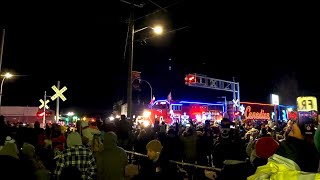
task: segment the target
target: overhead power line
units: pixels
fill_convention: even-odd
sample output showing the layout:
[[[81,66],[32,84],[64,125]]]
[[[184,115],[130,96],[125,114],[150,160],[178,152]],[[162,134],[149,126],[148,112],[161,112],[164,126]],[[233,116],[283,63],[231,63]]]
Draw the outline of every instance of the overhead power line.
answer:
[[[161,8],[155,11],[140,17],[134,20],[135,21],[137,21],[144,18],[157,13],[163,11],[161,10],[166,10],[171,7],[181,3],[185,1],[186,0],[180,0],[182,1],[178,1],[174,3],[163,8]]]
[[[159,8],[165,11],[168,11],[156,3],[151,0],[147,0]]]
[[[139,7],[140,8],[144,7],[145,4],[133,4],[135,7]],[[124,0],[120,0],[122,2],[130,5],[133,3],[128,2]]]

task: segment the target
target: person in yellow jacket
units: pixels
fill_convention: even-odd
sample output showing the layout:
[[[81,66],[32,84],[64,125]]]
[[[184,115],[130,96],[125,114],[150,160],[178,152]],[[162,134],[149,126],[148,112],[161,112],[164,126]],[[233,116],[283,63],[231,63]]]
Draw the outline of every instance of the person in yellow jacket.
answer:
[[[313,133],[311,136],[306,134],[301,126],[296,123],[292,125],[292,127],[287,138],[280,145],[280,146],[274,155],[269,158],[267,164],[262,166],[258,167],[255,173],[247,178],[247,180],[301,180],[307,180],[320,179],[320,173],[317,173],[318,166],[319,160],[319,156],[316,148],[313,142]]]

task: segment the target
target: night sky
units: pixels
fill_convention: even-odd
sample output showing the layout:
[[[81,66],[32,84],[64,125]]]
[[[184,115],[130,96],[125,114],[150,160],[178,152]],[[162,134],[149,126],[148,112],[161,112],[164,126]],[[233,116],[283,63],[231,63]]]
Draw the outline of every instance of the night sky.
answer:
[[[174,100],[218,101],[217,96],[226,95],[230,101],[232,93],[189,87],[184,84],[184,76],[188,73],[197,73],[204,74],[210,77],[229,80],[233,77],[240,82],[241,100],[246,101],[268,103],[270,93],[278,93],[281,101],[287,104],[295,103],[296,95],[312,95],[320,98],[318,82],[318,68],[316,64],[319,59],[318,47],[317,43],[319,38],[316,16],[310,11],[286,8],[277,8],[260,5],[254,8],[243,5],[197,3],[190,1],[169,0],[165,1],[152,0],[159,5],[168,9],[161,10],[149,1],[138,1],[137,3],[145,2],[145,7],[135,9],[135,25],[136,29],[157,24],[164,25],[166,33],[162,36],[154,37],[149,29],[136,34],[134,46],[134,70],[141,71],[142,78],[150,82],[153,87],[154,93],[157,99],[166,98],[170,91]],[[20,75],[10,80],[5,80],[2,105],[38,106],[45,90],[51,96],[51,86],[56,84],[57,80],[61,80],[61,86],[68,86],[65,96],[69,99],[61,104],[62,110],[82,110],[86,112],[106,112],[111,109],[114,102],[121,99],[125,99],[126,94],[127,62],[128,57],[123,58],[127,29],[126,20],[129,14],[129,6],[124,3],[116,1],[114,5],[105,6],[94,4],[76,4],[68,6],[54,5],[45,5],[46,8],[37,8],[33,6],[26,8],[10,8],[6,11],[0,11],[0,19],[1,27],[6,29],[6,35],[2,68],[2,72],[10,71]],[[147,102],[149,97],[149,87],[145,84],[141,84],[140,100]],[[145,15],[158,11],[150,15]]]

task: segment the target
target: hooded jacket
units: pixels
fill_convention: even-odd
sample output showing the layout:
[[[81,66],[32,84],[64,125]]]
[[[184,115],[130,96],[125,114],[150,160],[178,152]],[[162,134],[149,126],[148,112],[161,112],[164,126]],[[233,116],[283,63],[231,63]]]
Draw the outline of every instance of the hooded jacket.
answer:
[[[0,151],[0,173],[3,175],[7,175],[3,177],[10,177],[10,179],[14,180],[23,179],[23,173],[17,173],[18,168],[20,171],[24,169],[18,156],[18,151],[17,147],[15,143],[6,143]],[[1,177],[0,179],[6,179],[2,177]]]
[[[24,179],[46,180],[48,180],[50,179],[50,175],[48,170],[46,169],[45,168],[43,164],[35,158],[35,148],[33,145],[26,143],[24,143],[22,147],[22,152],[21,159],[24,169]]]
[[[117,146],[117,137],[115,133],[113,132],[109,132],[104,135],[104,141],[103,145],[104,147],[103,151],[98,154],[97,158],[98,180],[123,180],[125,177],[125,168],[128,163],[128,161],[126,153],[122,148]]]

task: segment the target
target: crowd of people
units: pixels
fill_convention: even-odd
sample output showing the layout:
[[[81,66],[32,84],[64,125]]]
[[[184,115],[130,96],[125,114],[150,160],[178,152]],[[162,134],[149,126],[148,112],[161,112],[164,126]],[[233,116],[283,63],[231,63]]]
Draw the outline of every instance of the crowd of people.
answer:
[[[41,128],[39,122],[26,126],[19,124],[13,126],[9,122],[5,122],[5,117],[0,116],[0,171],[4,177],[0,179],[62,179],[81,179],[116,180],[127,179],[186,179],[247,179],[251,180],[262,179],[315,179],[320,178],[318,173],[320,145],[320,130],[306,128],[305,124],[294,122],[273,124],[272,121],[259,121],[259,124],[247,121],[231,121],[226,115],[219,124],[208,121],[202,124],[195,124],[190,120],[190,128],[177,123],[170,125],[157,121],[151,126],[134,128],[132,122],[127,120],[125,116],[113,121],[99,122],[78,121],[75,128],[65,127],[58,124],[47,124],[45,128]],[[218,170],[209,178],[205,169],[192,166],[182,166],[171,161],[182,162],[209,167],[214,167]],[[128,175],[128,163],[138,166],[137,172]],[[130,153],[128,151],[146,155],[146,157]]]

